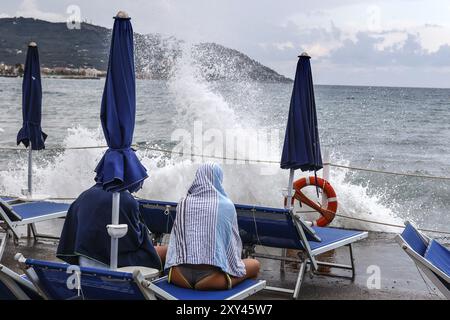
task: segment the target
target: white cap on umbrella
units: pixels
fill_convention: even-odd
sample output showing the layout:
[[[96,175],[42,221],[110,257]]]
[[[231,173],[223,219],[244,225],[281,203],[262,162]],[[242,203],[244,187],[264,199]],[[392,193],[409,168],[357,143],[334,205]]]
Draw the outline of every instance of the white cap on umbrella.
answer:
[[[121,18],[129,18],[128,12],[127,14],[126,12],[121,10],[120,12],[119,10],[116,16],[116,17]]]

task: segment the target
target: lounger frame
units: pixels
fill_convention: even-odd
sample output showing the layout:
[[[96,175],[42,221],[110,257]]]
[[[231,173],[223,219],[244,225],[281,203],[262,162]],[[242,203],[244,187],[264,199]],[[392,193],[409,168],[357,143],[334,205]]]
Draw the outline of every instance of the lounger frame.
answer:
[[[157,279],[153,281],[146,280],[139,271],[132,274],[135,280],[141,290],[142,294],[149,300],[153,300],[159,298],[166,300],[177,300],[179,299],[166,291],[157,286],[156,283],[160,281],[167,281],[167,276],[162,277]],[[236,294],[232,295],[224,300],[242,300],[266,288],[266,281],[260,279],[260,281]]]
[[[5,248],[6,248],[7,234],[3,233],[0,233],[0,261],[1,261]]]
[[[399,234],[395,238],[397,242],[406,253],[414,262],[417,266],[427,277],[436,287],[443,295],[446,299],[450,300],[450,291],[442,282],[439,278],[440,278],[450,284],[450,277],[439,269],[426,259],[414,250],[403,237]],[[431,239],[427,236],[420,232],[412,223],[407,221],[405,222],[405,226],[409,224],[417,231],[424,241],[427,245]]]
[[[249,247],[244,251],[247,256],[258,258],[279,260],[282,262],[281,267],[281,272],[284,272],[284,262],[294,262],[299,263],[299,269],[294,289],[289,289],[281,287],[267,286],[266,289],[272,291],[292,294],[292,299],[298,299],[302,283],[307,270],[308,264],[310,267],[311,274],[320,275],[330,277],[347,278],[354,281],[356,272],[354,260],[352,243],[367,238],[369,232],[363,232],[348,238],[338,241],[332,243],[316,249],[312,250],[310,246],[305,233],[302,227],[301,217],[292,210],[291,209],[290,215],[300,237],[304,250],[299,250],[298,259],[286,257],[284,248],[280,256],[261,253],[256,253],[255,246]],[[344,246],[348,248],[350,265],[325,262],[316,260],[316,256]],[[352,274],[348,276],[332,273],[322,273],[318,271],[318,266],[323,266],[336,269],[349,270]]]
[[[139,268],[130,273],[117,270],[117,272],[106,269],[86,268],[81,267],[80,279],[83,279],[83,273],[86,275],[103,278],[100,283],[102,284],[109,280],[108,287],[114,286],[115,281],[122,280],[126,276],[127,281],[132,281],[138,290],[134,293],[137,298],[148,300],[155,300],[159,298],[170,300],[176,300],[176,297],[158,287],[155,283],[159,281],[165,281],[167,277],[158,278],[153,276],[149,278],[144,277]],[[40,295],[47,300],[59,298],[58,296],[51,296],[45,291],[46,286],[41,282],[37,272],[34,270],[35,266],[45,270],[49,269],[55,272],[61,272],[65,274],[70,266],[67,264],[27,259],[21,255],[18,260],[25,268],[26,275],[37,289]],[[265,281],[258,281],[257,283],[227,298],[227,300],[243,299],[261,290],[265,287]],[[75,296],[68,297],[70,299],[84,299],[87,288],[82,285],[81,292],[86,291],[81,297]],[[89,296],[95,299],[105,299],[111,291],[110,289],[102,296],[98,295],[94,296]],[[58,292],[58,288],[50,291]],[[46,282],[48,287],[52,282]],[[120,290],[115,292],[120,295]],[[92,280],[86,280],[89,282],[92,284]]]
[[[0,280],[7,289],[9,289],[11,293],[15,296],[17,300],[31,300],[31,297],[25,292],[23,288],[27,289],[35,294],[35,296],[40,296],[39,292],[33,284],[2,264],[0,264]]]
[[[27,226],[27,236],[30,238],[31,234],[36,241],[38,238],[53,239],[58,239],[60,238],[51,235],[41,234],[37,232],[36,223],[49,220],[60,218],[64,218],[67,214],[67,210],[48,214],[31,218],[26,218],[24,219],[14,211],[13,205],[17,205],[31,203],[18,200],[14,200],[4,201],[0,199],[1,206],[0,207],[0,220],[3,221],[6,226],[2,226],[8,232],[9,230],[12,234],[15,242],[17,242],[20,237],[19,231],[19,227],[23,226]],[[12,215],[16,219],[12,220],[8,214]],[[3,209],[7,207],[8,213],[6,211]]]
[[[53,282],[49,282],[45,279],[45,285],[40,279],[38,274],[35,269],[36,265],[42,270],[50,270],[57,273],[64,273],[64,276],[70,277],[72,275],[66,271],[72,266],[70,264],[28,259],[20,255],[18,260],[24,269],[28,279],[32,282],[41,296],[46,300],[62,299],[75,300],[94,299],[99,300],[111,298],[111,292],[115,295],[114,299],[117,299],[117,295],[120,295],[122,291],[118,290],[107,289],[102,296],[97,291],[95,295],[91,293],[86,292],[87,288],[82,283],[80,292],[81,296],[71,292],[75,289],[67,289],[66,293],[61,292],[60,288],[48,289],[53,287]],[[136,280],[135,275],[141,277],[139,270],[132,274],[128,272],[116,271],[112,271],[108,269],[103,269],[87,267],[82,267],[76,266],[80,271],[80,281],[84,281],[83,275],[87,277],[88,281],[91,285],[90,289],[98,290],[107,282],[109,288],[113,287],[116,282],[130,281],[135,283],[137,292],[127,294],[136,294],[135,299],[152,299],[151,293],[142,291],[139,283]],[[92,277],[101,279],[92,285]],[[62,278],[65,282],[67,280],[63,277],[55,281],[58,283]],[[67,297],[63,298],[60,296],[66,294],[67,292]]]
[[[330,244],[316,249],[312,250],[304,230],[302,226],[303,222],[301,216],[292,210],[277,209],[271,208],[259,208],[251,206],[241,205],[237,205],[236,208],[238,212],[238,220],[241,211],[246,211],[255,216],[258,210],[262,209],[267,212],[275,211],[281,215],[286,215],[286,218],[291,220],[300,241],[304,249],[299,251],[299,255],[298,259],[286,257],[284,248],[282,255],[272,255],[255,252],[256,244],[249,245],[244,242],[243,257],[250,257],[281,260],[281,272],[284,272],[284,262],[294,262],[299,263],[299,270],[294,289],[281,288],[270,286],[266,286],[266,290],[274,291],[292,294],[293,299],[298,298],[303,280],[308,266],[310,266],[310,270],[312,274],[327,276],[332,277],[348,278],[353,281],[355,277],[355,267],[352,244],[357,241],[367,238],[369,232],[361,232],[356,235]],[[317,261],[316,256],[321,254],[345,246],[348,248],[350,264],[349,265]],[[177,203],[170,202],[142,200],[140,205],[145,209],[162,211],[168,217],[165,219],[173,218],[176,210]],[[318,266],[324,266],[337,269],[347,270],[351,272],[351,276],[345,276],[337,274],[323,274],[318,271]],[[171,233],[167,227],[167,230],[159,230],[155,237],[155,241],[160,242],[165,233]],[[152,222],[161,224],[165,222],[161,221]],[[161,217],[151,217],[159,219]],[[275,248],[282,248],[277,246]]]

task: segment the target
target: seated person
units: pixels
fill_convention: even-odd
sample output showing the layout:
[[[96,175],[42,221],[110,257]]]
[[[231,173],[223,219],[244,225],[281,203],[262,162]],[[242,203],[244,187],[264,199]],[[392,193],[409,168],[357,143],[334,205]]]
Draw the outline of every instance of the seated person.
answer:
[[[260,264],[256,259],[241,259],[242,249],[242,244],[239,234],[235,206],[226,194],[222,186],[223,172],[218,164],[203,164],[197,171],[195,178],[186,196],[178,204],[176,217],[170,237],[165,268],[169,270],[168,281],[181,287],[202,290],[220,290],[229,289],[248,278],[255,278],[259,272]]]
[[[109,268],[110,262],[111,238],[108,233],[106,226],[111,223],[112,193],[103,190],[101,185],[97,184],[82,193],[71,205],[67,214],[57,250],[57,257],[70,264],[91,267],[100,267]],[[142,266],[162,270],[167,246],[153,246],[148,229],[141,219],[138,203],[127,190],[120,193],[120,204],[119,223],[128,225],[127,235],[119,239],[118,248],[118,267],[133,266]]]

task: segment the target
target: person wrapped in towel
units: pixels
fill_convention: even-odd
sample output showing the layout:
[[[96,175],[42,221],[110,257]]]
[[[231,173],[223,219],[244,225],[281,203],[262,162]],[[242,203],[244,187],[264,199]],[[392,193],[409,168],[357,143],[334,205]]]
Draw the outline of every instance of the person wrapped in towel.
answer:
[[[229,289],[248,278],[255,278],[259,272],[260,264],[256,259],[241,259],[242,249],[242,242],[239,235],[237,220],[237,214],[233,202],[229,199],[222,186],[223,174],[221,167],[213,163],[202,164],[198,169],[194,180],[186,196],[178,203],[176,216],[170,237],[165,267],[168,271],[168,281],[181,287],[202,290],[220,290]]]
[[[98,184],[85,191],[72,203],[67,214],[57,250],[57,257],[70,264],[83,266],[108,268],[110,263],[110,257],[111,239],[107,231],[106,225],[111,224],[112,198],[112,193],[103,190],[102,185]],[[142,266],[162,270],[167,246],[153,246],[148,229],[142,221],[138,203],[128,191],[122,191],[120,195],[120,203],[119,224],[128,224],[128,232],[124,237],[119,239],[118,252],[118,267],[133,266]]]

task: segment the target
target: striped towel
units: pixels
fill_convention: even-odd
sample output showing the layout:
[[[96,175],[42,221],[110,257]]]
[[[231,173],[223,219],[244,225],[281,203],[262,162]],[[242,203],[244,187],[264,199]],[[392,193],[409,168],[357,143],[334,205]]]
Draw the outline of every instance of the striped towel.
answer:
[[[208,163],[200,166],[186,197],[178,203],[176,217],[170,237],[165,269],[182,264],[205,264],[215,266],[232,276],[239,277],[245,276],[245,267],[241,258],[242,244],[239,234],[235,206],[226,194],[222,186],[223,174],[221,167],[213,163]]]

